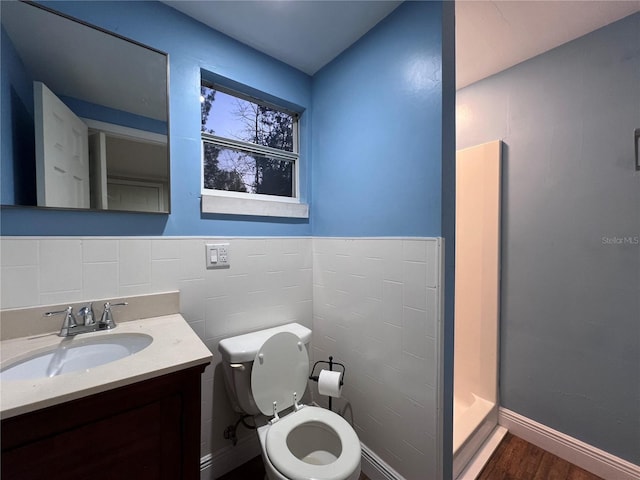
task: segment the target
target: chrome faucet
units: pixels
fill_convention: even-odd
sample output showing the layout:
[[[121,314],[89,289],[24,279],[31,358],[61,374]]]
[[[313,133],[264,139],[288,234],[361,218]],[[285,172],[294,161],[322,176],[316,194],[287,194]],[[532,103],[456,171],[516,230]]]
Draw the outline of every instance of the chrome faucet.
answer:
[[[65,315],[61,329],[58,335],[61,337],[73,336],[77,333],[73,333],[77,327],[78,328],[75,316],[74,315],[72,306],[68,306],[65,310],[45,313],[44,316],[47,317],[64,314]]]
[[[94,325],[96,321],[92,302],[87,306],[83,307],[78,311],[78,315],[83,319],[83,325],[87,326]]]
[[[124,306],[128,305],[128,302],[124,302],[118,303],[113,304],[107,301],[104,305],[104,309],[99,324],[101,329],[114,329],[117,325],[114,320],[112,315],[111,308],[115,306]]]
[[[73,312],[73,307],[69,306],[64,310],[44,313],[44,317],[49,317],[57,315],[64,315],[64,319],[58,336],[63,337],[67,337],[74,336],[79,334],[112,329],[117,326],[112,316],[111,308],[115,306],[124,306],[128,304],[127,302],[113,304],[106,301],[100,321],[96,323],[95,314],[93,308],[92,303],[81,308],[78,313],[82,320],[82,324],[79,325]]]

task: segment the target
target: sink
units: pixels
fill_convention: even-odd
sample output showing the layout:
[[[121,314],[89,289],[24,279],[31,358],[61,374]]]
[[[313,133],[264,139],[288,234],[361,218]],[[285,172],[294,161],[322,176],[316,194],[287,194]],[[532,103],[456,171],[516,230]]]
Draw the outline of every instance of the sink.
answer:
[[[152,344],[153,338],[149,335],[138,333],[109,333],[101,336],[80,338],[76,337],[65,337],[56,348],[39,352],[8,365],[0,371],[0,380],[22,380],[52,377],[78,371],[82,371],[112,362],[133,355]]]

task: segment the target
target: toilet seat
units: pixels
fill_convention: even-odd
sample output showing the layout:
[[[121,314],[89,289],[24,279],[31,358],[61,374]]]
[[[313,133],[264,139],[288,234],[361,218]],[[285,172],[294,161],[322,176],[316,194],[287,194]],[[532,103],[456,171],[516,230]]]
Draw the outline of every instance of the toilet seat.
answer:
[[[305,346],[297,336],[288,332],[282,332],[274,335],[265,341],[255,357],[251,374],[251,386],[254,400],[257,406],[262,413],[270,416],[274,415],[274,402],[279,413],[294,405],[293,395],[296,394],[296,399],[300,400],[304,394],[307,384],[309,372],[309,358]]]
[[[322,408],[310,406],[305,407],[284,417],[269,427],[266,437],[266,451],[270,461],[277,470],[287,478],[294,480],[312,479],[317,480],[342,480],[349,477],[360,466],[361,456],[361,449],[359,440],[356,433],[348,422],[338,414]],[[336,461],[326,465],[317,465],[306,463],[292,454],[287,444],[287,437],[295,428],[310,422],[315,422],[325,425],[335,432],[341,443],[342,450]]]

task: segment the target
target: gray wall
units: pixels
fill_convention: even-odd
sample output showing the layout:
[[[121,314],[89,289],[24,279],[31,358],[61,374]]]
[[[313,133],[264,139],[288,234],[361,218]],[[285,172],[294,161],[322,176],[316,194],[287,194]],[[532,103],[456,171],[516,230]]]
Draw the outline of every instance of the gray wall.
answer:
[[[496,139],[504,139],[503,231],[500,394],[502,406],[640,465],[640,187],[640,173],[633,169],[633,128],[640,128],[640,14],[633,15],[457,92],[458,149]]]

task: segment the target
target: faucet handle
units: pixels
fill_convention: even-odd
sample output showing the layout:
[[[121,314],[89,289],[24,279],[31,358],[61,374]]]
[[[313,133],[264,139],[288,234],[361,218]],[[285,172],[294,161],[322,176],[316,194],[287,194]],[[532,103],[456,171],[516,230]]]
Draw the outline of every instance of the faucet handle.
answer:
[[[65,316],[61,329],[58,335],[61,337],[69,336],[70,330],[78,326],[74,315],[72,306],[68,306],[65,310],[50,312],[45,313],[44,316],[47,317],[64,314]]]
[[[92,301],[88,306],[83,307],[78,311],[78,315],[83,319],[83,324],[86,326],[94,325],[96,323],[94,310],[93,310]]]
[[[104,308],[99,325],[101,329],[114,329],[117,325],[114,321],[112,313],[111,308],[117,306],[124,306],[128,305],[128,302],[124,302],[118,303],[113,304],[109,302],[104,303]]]

